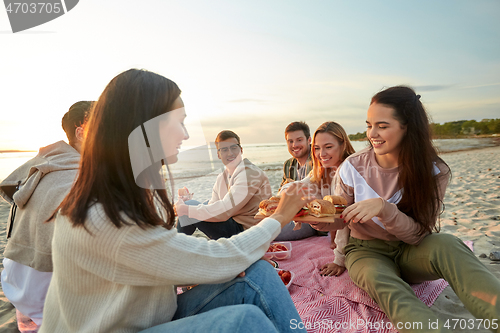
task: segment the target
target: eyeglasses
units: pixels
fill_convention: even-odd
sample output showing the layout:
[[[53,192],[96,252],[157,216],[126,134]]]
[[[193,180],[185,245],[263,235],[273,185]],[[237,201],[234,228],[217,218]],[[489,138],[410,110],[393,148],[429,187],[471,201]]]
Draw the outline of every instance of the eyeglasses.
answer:
[[[239,144],[235,144],[228,147],[223,147],[216,150],[219,152],[225,154],[229,152],[230,149],[231,153],[235,154],[239,153],[241,149]]]

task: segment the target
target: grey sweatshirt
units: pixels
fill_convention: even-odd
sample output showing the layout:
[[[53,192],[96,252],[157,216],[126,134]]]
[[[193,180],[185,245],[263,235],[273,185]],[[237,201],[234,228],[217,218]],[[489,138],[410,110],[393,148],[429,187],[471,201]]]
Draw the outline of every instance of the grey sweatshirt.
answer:
[[[45,223],[52,215],[69,191],[76,177],[79,165],[80,155],[75,149],[63,141],[60,141],[40,149],[38,155],[21,166],[0,183],[0,196],[11,204],[16,204],[17,208],[10,238],[5,249],[4,257],[43,272],[52,272],[52,255],[51,246],[53,230],[53,222]],[[15,190],[19,183],[19,190]]]

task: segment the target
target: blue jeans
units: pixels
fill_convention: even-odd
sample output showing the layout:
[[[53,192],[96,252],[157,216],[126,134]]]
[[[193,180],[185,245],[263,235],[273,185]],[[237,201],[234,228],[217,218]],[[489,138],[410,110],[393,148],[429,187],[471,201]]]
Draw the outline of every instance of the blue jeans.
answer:
[[[194,233],[197,228],[207,235],[211,239],[228,238],[241,232],[245,230],[242,225],[236,222],[233,218],[229,218],[227,221],[219,222],[210,222],[200,221],[196,219],[184,215],[179,217],[179,222],[177,225],[177,231],[190,235]],[[195,206],[200,204],[200,202],[193,200],[189,200],[184,203],[186,204]],[[181,226],[182,223],[185,226]]]
[[[234,279],[223,284],[200,285],[178,296],[178,306],[173,321],[141,331],[145,333],[172,332],[199,332],[203,331],[224,333],[229,332],[254,332],[258,333],[277,332],[307,332],[297,327],[303,327],[302,322],[293,302],[286,288],[273,267],[267,262],[259,260],[248,268],[244,277]]]

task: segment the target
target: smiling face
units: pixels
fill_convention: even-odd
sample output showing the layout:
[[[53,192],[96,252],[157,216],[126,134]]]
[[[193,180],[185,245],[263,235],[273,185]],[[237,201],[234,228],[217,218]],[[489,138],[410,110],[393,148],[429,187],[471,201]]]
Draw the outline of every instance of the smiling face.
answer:
[[[242,158],[241,154],[243,150],[239,145],[236,138],[232,137],[228,139],[217,143],[217,149],[218,147],[217,154],[218,158],[221,159],[223,164],[227,166],[230,165],[238,165]]]
[[[343,148],[336,137],[331,134],[327,132],[322,133],[317,133],[315,136],[313,148],[314,153],[315,157],[319,160],[323,168],[329,168],[339,166],[341,162],[341,155],[343,151]]]
[[[402,141],[406,132],[406,126],[403,126],[398,120],[394,118],[394,109],[384,104],[372,103],[367,112],[367,136],[373,146],[376,156],[377,162],[384,168],[390,168],[398,166],[398,159]]]
[[[286,140],[289,153],[294,157],[298,159],[303,158],[309,154],[309,149],[311,141],[311,137],[307,139],[302,129],[297,131],[289,132],[286,135]]]
[[[179,150],[183,141],[188,139],[189,137],[188,133],[184,125],[184,120],[186,115],[182,99],[179,96],[174,102],[172,106],[173,111],[168,112],[166,115],[167,116],[166,121],[162,121],[160,124],[160,133],[165,156],[168,164],[177,163]]]

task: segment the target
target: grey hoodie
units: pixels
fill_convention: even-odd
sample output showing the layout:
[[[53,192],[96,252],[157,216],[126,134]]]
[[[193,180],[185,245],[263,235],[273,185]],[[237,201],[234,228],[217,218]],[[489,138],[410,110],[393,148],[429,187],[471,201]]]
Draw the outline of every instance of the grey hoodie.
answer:
[[[11,232],[11,236],[5,249],[4,257],[43,272],[52,272],[52,265],[51,246],[53,230],[53,222],[45,223],[52,215],[69,191],[76,177],[78,170],[80,155],[75,149],[63,141],[60,141],[40,149],[38,155],[21,166],[0,183],[0,195],[11,204],[16,204],[17,208]],[[14,193],[15,189],[19,184],[19,189]]]

